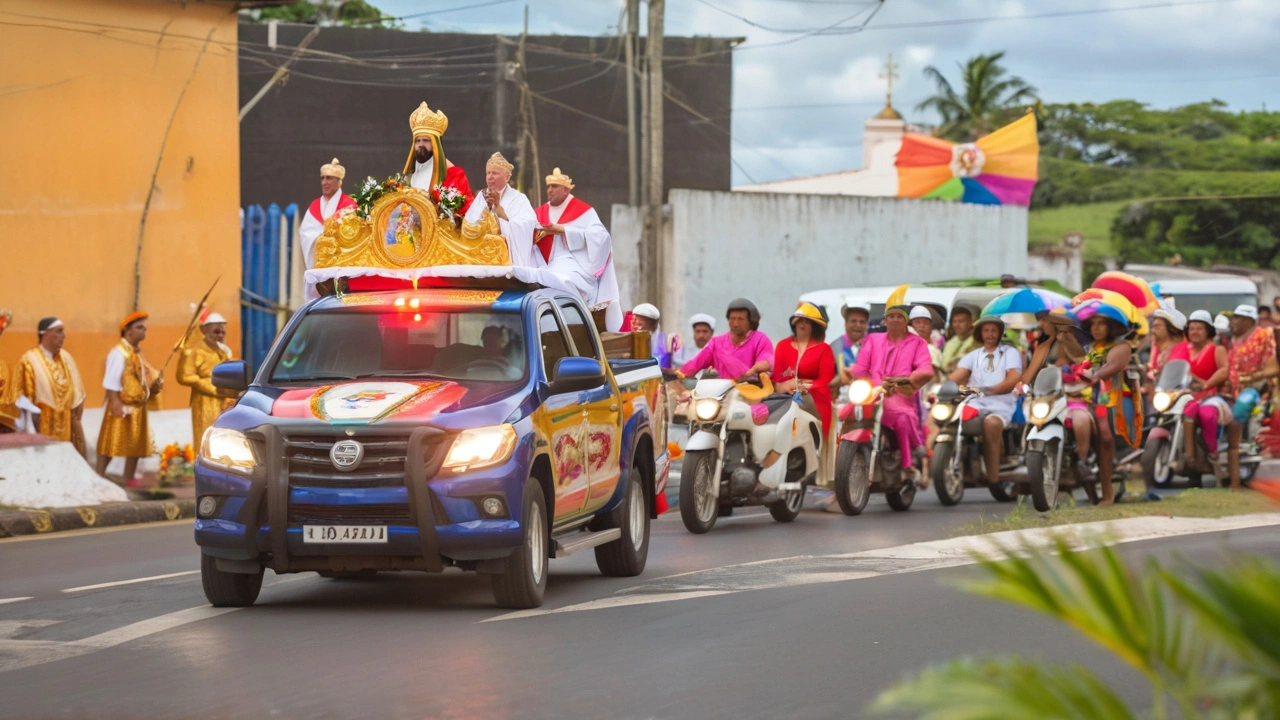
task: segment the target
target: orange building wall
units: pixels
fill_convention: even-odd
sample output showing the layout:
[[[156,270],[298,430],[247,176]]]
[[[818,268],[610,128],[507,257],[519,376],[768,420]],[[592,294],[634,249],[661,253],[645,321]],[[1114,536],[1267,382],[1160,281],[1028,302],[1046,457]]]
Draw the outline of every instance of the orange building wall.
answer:
[[[141,216],[154,173],[157,181],[142,241],[138,304],[152,316],[143,352],[158,367],[186,327],[196,302],[217,276],[222,276],[211,307],[230,319],[228,343],[238,354],[240,273],[237,24],[233,3],[149,0],[6,0],[0,34],[0,62],[7,91],[0,95],[0,269],[0,307],[14,311],[14,322],[0,339],[0,357],[11,365],[36,341],[35,326],[42,316],[57,315],[67,324],[67,348],[78,361],[88,392],[87,407],[103,403],[101,380],[106,353],[119,340],[118,323],[134,309],[135,267]],[[163,403],[168,409],[186,406],[189,391],[175,383],[176,360],[168,369]],[[171,116],[173,120],[157,173],[157,161]]]

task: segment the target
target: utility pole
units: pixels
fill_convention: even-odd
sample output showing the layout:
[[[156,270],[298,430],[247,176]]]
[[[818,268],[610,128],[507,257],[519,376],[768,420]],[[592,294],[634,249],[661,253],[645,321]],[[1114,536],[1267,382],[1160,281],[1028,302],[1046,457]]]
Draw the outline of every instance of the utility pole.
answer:
[[[516,165],[518,169],[515,185],[517,190],[524,192],[527,186],[526,179],[528,175],[528,152],[529,148],[528,137],[529,133],[527,111],[529,101],[525,57],[525,47],[528,29],[529,8],[526,4],[524,11],[524,25],[517,49],[515,75],[519,82],[520,86],[519,104],[517,114],[517,128],[518,148]]]
[[[628,201],[631,206],[640,206],[640,186],[638,160],[638,147],[635,88],[637,43],[639,19],[639,0],[627,0],[627,24],[624,38],[625,48],[626,76],[625,80],[628,145]]]
[[[649,0],[648,37],[647,43],[648,77],[647,153],[649,161],[647,171],[647,207],[644,238],[641,255],[641,270],[646,301],[660,304],[663,300],[665,263],[662,242],[664,188],[663,177],[663,104],[664,92],[663,69],[663,28],[665,0]]]

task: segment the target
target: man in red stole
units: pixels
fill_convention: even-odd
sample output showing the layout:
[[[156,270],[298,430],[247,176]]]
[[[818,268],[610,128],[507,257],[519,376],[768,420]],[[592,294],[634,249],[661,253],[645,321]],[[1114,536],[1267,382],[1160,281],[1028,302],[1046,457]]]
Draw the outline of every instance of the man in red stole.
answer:
[[[557,168],[546,177],[548,202],[537,208],[535,214],[540,227],[534,233],[527,258],[513,256],[513,264],[548,269],[577,291],[594,314],[603,311],[605,328],[609,331],[619,331],[622,326],[622,312],[619,300],[619,289],[614,268],[610,235],[594,209],[571,193],[574,186],[571,178]]]
[[[346,208],[356,208],[356,202],[340,190],[345,173],[344,167],[340,165],[338,159],[334,158],[331,163],[323,165],[321,169],[321,182],[322,196],[313,201],[303,218],[299,227],[299,239],[306,269],[315,269],[314,255],[315,243],[323,231],[324,222],[337,212]]]
[[[425,100],[411,115],[409,123],[413,134],[413,144],[403,172],[410,180],[411,186],[430,193],[438,186],[455,189],[466,200],[460,212],[464,216],[474,199],[465,172],[445,158],[441,139],[448,126],[448,119],[441,111],[431,111]]]

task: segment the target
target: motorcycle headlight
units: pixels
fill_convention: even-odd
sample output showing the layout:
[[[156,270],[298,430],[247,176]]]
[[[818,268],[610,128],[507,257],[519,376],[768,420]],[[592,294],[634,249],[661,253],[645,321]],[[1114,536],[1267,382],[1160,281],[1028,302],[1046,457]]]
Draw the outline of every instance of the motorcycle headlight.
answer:
[[[230,469],[249,472],[259,464],[251,442],[242,432],[226,428],[213,427],[206,430],[201,442],[200,456],[208,463]]]
[[[848,392],[849,401],[854,404],[860,405],[866,403],[871,397],[873,390],[871,383],[866,380],[855,380],[849,387]]]
[[[943,423],[949,420],[952,414],[952,406],[947,404],[940,403],[934,405],[931,410],[931,415],[938,423]]]
[[[1152,402],[1154,409],[1158,412],[1164,412],[1172,405],[1173,397],[1170,393],[1162,391],[1156,393],[1153,397]]]
[[[695,415],[699,421],[707,422],[713,420],[719,415],[721,407],[720,400],[713,398],[703,398],[696,401],[694,407]]]
[[[517,436],[511,424],[501,425],[463,430],[455,439],[450,448],[442,467],[447,469],[464,470],[485,467],[502,463],[510,457],[517,444]]]
[[[1047,417],[1051,409],[1051,403],[1044,401],[1038,401],[1033,403],[1031,410],[1032,417],[1037,420],[1041,420]]]

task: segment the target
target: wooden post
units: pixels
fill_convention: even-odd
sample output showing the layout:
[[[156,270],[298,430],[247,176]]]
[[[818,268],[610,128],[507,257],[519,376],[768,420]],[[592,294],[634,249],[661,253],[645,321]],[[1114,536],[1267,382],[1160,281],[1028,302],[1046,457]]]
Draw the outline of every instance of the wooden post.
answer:
[[[628,143],[628,201],[631,206],[640,206],[640,187],[638,157],[638,133],[636,113],[636,89],[635,85],[637,41],[639,20],[639,0],[627,0],[627,28],[624,36],[626,71],[625,81]]]
[[[661,304],[664,285],[662,241],[662,210],[664,199],[663,164],[663,104],[664,92],[663,69],[663,28],[665,0],[649,0],[648,37],[647,43],[648,81],[647,152],[649,163],[647,169],[647,207],[641,262],[643,297],[636,300]]]

